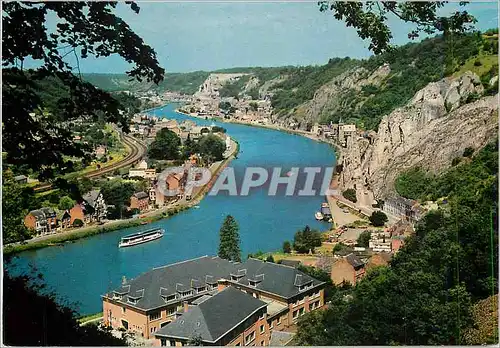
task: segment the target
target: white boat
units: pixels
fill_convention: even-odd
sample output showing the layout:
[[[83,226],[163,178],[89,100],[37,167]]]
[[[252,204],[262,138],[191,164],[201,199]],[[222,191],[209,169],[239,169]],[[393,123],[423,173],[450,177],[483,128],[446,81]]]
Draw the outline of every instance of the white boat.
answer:
[[[323,220],[324,218],[323,214],[320,212],[316,212],[315,214],[315,218],[318,220]]]
[[[136,245],[144,243],[158,239],[162,237],[164,233],[164,229],[153,229],[129,235],[121,238],[121,240],[118,246],[120,247],[127,247]]]

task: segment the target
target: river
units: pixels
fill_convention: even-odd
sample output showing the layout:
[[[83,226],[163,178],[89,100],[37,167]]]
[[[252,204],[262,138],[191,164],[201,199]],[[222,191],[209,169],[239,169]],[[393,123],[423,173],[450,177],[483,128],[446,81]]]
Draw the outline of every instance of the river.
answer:
[[[315,221],[314,213],[326,199],[318,193],[314,196],[284,196],[285,186],[280,185],[276,196],[268,196],[268,187],[254,188],[247,197],[230,196],[225,192],[215,196],[207,195],[196,208],[192,208],[170,218],[154,222],[148,225],[120,230],[79,240],[73,243],[24,252],[16,255],[9,267],[13,274],[30,272],[30,264],[42,274],[48,289],[53,291],[59,301],[69,303],[82,315],[103,311],[100,295],[118,286],[123,276],[132,278],[154,267],[204,255],[217,255],[218,232],[225,216],[229,214],[235,217],[240,227],[242,258],[251,252],[280,250],[284,240],[292,240],[295,232],[306,225],[321,230],[326,230],[330,224]],[[234,169],[238,186],[241,182],[245,168],[254,166],[267,168],[282,167],[282,176],[293,167],[332,167],[336,158],[333,149],[327,144],[314,141],[304,137],[273,130],[237,124],[222,123],[195,119],[175,112],[175,103],[149,111],[157,116],[180,120],[191,119],[200,124],[215,124],[226,128],[228,134],[240,143],[240,154],[230,164]],[[163,227],[166,232],[162,239],[130,248],[119,249],[117,245],[122,236],[152,227]],[[304,182],[302,173],[297,181]]]

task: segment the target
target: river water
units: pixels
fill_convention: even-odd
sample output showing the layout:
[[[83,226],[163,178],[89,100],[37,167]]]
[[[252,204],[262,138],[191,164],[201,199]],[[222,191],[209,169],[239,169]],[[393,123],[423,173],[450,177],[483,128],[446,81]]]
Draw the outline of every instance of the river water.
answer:
[[[280,250],[284,240],[292,240],[295,232],[306,225],[321,230],[326,230],[330,224],[315,221],[314,214],[325,200],[319,193],[314,196],[285,196],[285,185],[279,185],[277,196],[268,196],[268,186],[251,189],[249,195],[244,197],[230,196],[224,191],[215,196],[207,195],[196,208],[192,208],[170,218],[154,222],[148,225],[120,230],[79,240],[70,244],[19,253],[8,267],[15,274],[30,272],[30,264],[41,272],[49,289],[55,293],[58,300],[70,304],[82,315],[103,311],[100,295],[120,285],[122,277],[132,278],[154,267],[204,255],[217,255],[218,232],[225,216],[229,214],[235,217],[240,227],[242,257],[259,250],[268,251]],[[246,167],[282,168],[281,175],[285,175],[293,167],[330,167],[334,165],[335,157],[334,151],[328,144],[316,142],[304,137],[267,129],[235,124],[221,123],[191,118],[175,112],[175,103],[149,111],[153,115],[180,120],[191,119],[200,124],[215,124],[226,128],[228,134],[240,143],[240,154],[228,165],[233,168],[239,188]],[[166,230],[164,237],[156,241],[121,250],[117,246],[121,236],[154,227],[160,227]],[[304,175],[299,174],[297,190],[303,187]],[[321,184],[323,169],[315,183],[315,187]]]

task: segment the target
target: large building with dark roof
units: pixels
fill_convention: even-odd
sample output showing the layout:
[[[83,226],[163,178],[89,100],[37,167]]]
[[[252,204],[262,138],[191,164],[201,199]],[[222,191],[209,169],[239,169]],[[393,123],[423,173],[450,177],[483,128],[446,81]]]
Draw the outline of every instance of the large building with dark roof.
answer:
[[[172,346],[190,344],[196,339],[201,340],[202,345],[216,345],[220,346],[229,345],[248,345],[252,343],[258,343],[254,345],[264,346],[268,345],[270,335],[266,317],[267,303],[232,287],[228,286],[209,298],[197,304],[190,305],[186,312],[173,322],[159,329],[155,334],[161,346]]]
[[[293,267],[252,259],[239,263],[232,262],[216,257],[204,256],[198,258],[156,268],[140,275],[136,278],[125,282],[118,288],[103,296],[103,307],[104,323],[114,328],[124,328],[147,338],[152,338],[155,332],[172,322],[188,310],[190,306],[202,304],[223,289],[230,286],[266,303],[266,319],[270,330],[281,330],[292,324],[302,315],[311,310],[324,306],[323,288],[325,284]]]

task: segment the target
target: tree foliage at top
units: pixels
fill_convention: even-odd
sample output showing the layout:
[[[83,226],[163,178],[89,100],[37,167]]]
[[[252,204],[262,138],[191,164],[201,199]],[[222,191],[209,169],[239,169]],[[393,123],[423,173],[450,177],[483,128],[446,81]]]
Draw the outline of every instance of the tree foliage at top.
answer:
[[[369,218],[369,219],[373,226],[378,227],[384,226],[384,224],[388,221],[388,217],[387,216],[384,212],[380,211],[374,211]]]
[[[239,227],[235,219],[231,215],[227,215],[221,227],[219,235],[220,236],[219,245],[218,256],[223,259],[240,262],[241,260],[240,240],[239,233]]]
[[[64,169],[68,166],[65,156],[74,157],[89,156],[89,146],[74,143],[71,131],[66,123],[74,119],[96,120],[101,116],[105,121],[119,124],[123,130],[128,130],[127,121],[120,103],[108,93],[100,90],[73,73],[78,67],[79,58],[85,58],[89,56],[106,57],[116,53],[133,66],[127,73],[131,78],[159,83],[163,78],[164,69],[159,66],[154,50],[143,42],[122,19],[112,13],[117,4],[113,2],[8,2],[3,4],[2,22],[3,108],[3,149],[7,154],[6,162],[17,164],[25,164],[36,170],[40,170],[43,176],[53,176],[52,170],[54,166]],[[41,98],[37,93],[37,82],[49,77],[58,78],[69,92],[57,101],[57,109],[47,110]],[[27,59],[33,60],[40,68],[26,70],[22,67]],[[46,22],[49,15],[58,18],[55,28],[49,29]],[[70,55],[76,59],[77,67],[72,66],[65,58]],[[140,8],[134,3],[130,3],[132,10],[138,13]]]
[[[444,7],[447,1],[404,2],[388,1],[369,1],[365,2],[341,1],[318,1],[319,8],[321,12],[331,11],[336,19],[345,21],[347,26],[355,28],[359,37],[370,41],[369,49],[376,54],[384,52],[391,49],[390,41],[393,37],[388,22],[391,16],[405,22],[415,24],[416,28],[411,30],[408,34],[408,39],[414,39],[419,37],[421,33],[430,34],[442,33],[446,35],[467,32],[477,20],[466,11],[455,11],[452,15],[447,17],[439,15],[439,10]],[[459,5],[464,6],[468,2],[462,1]]]

